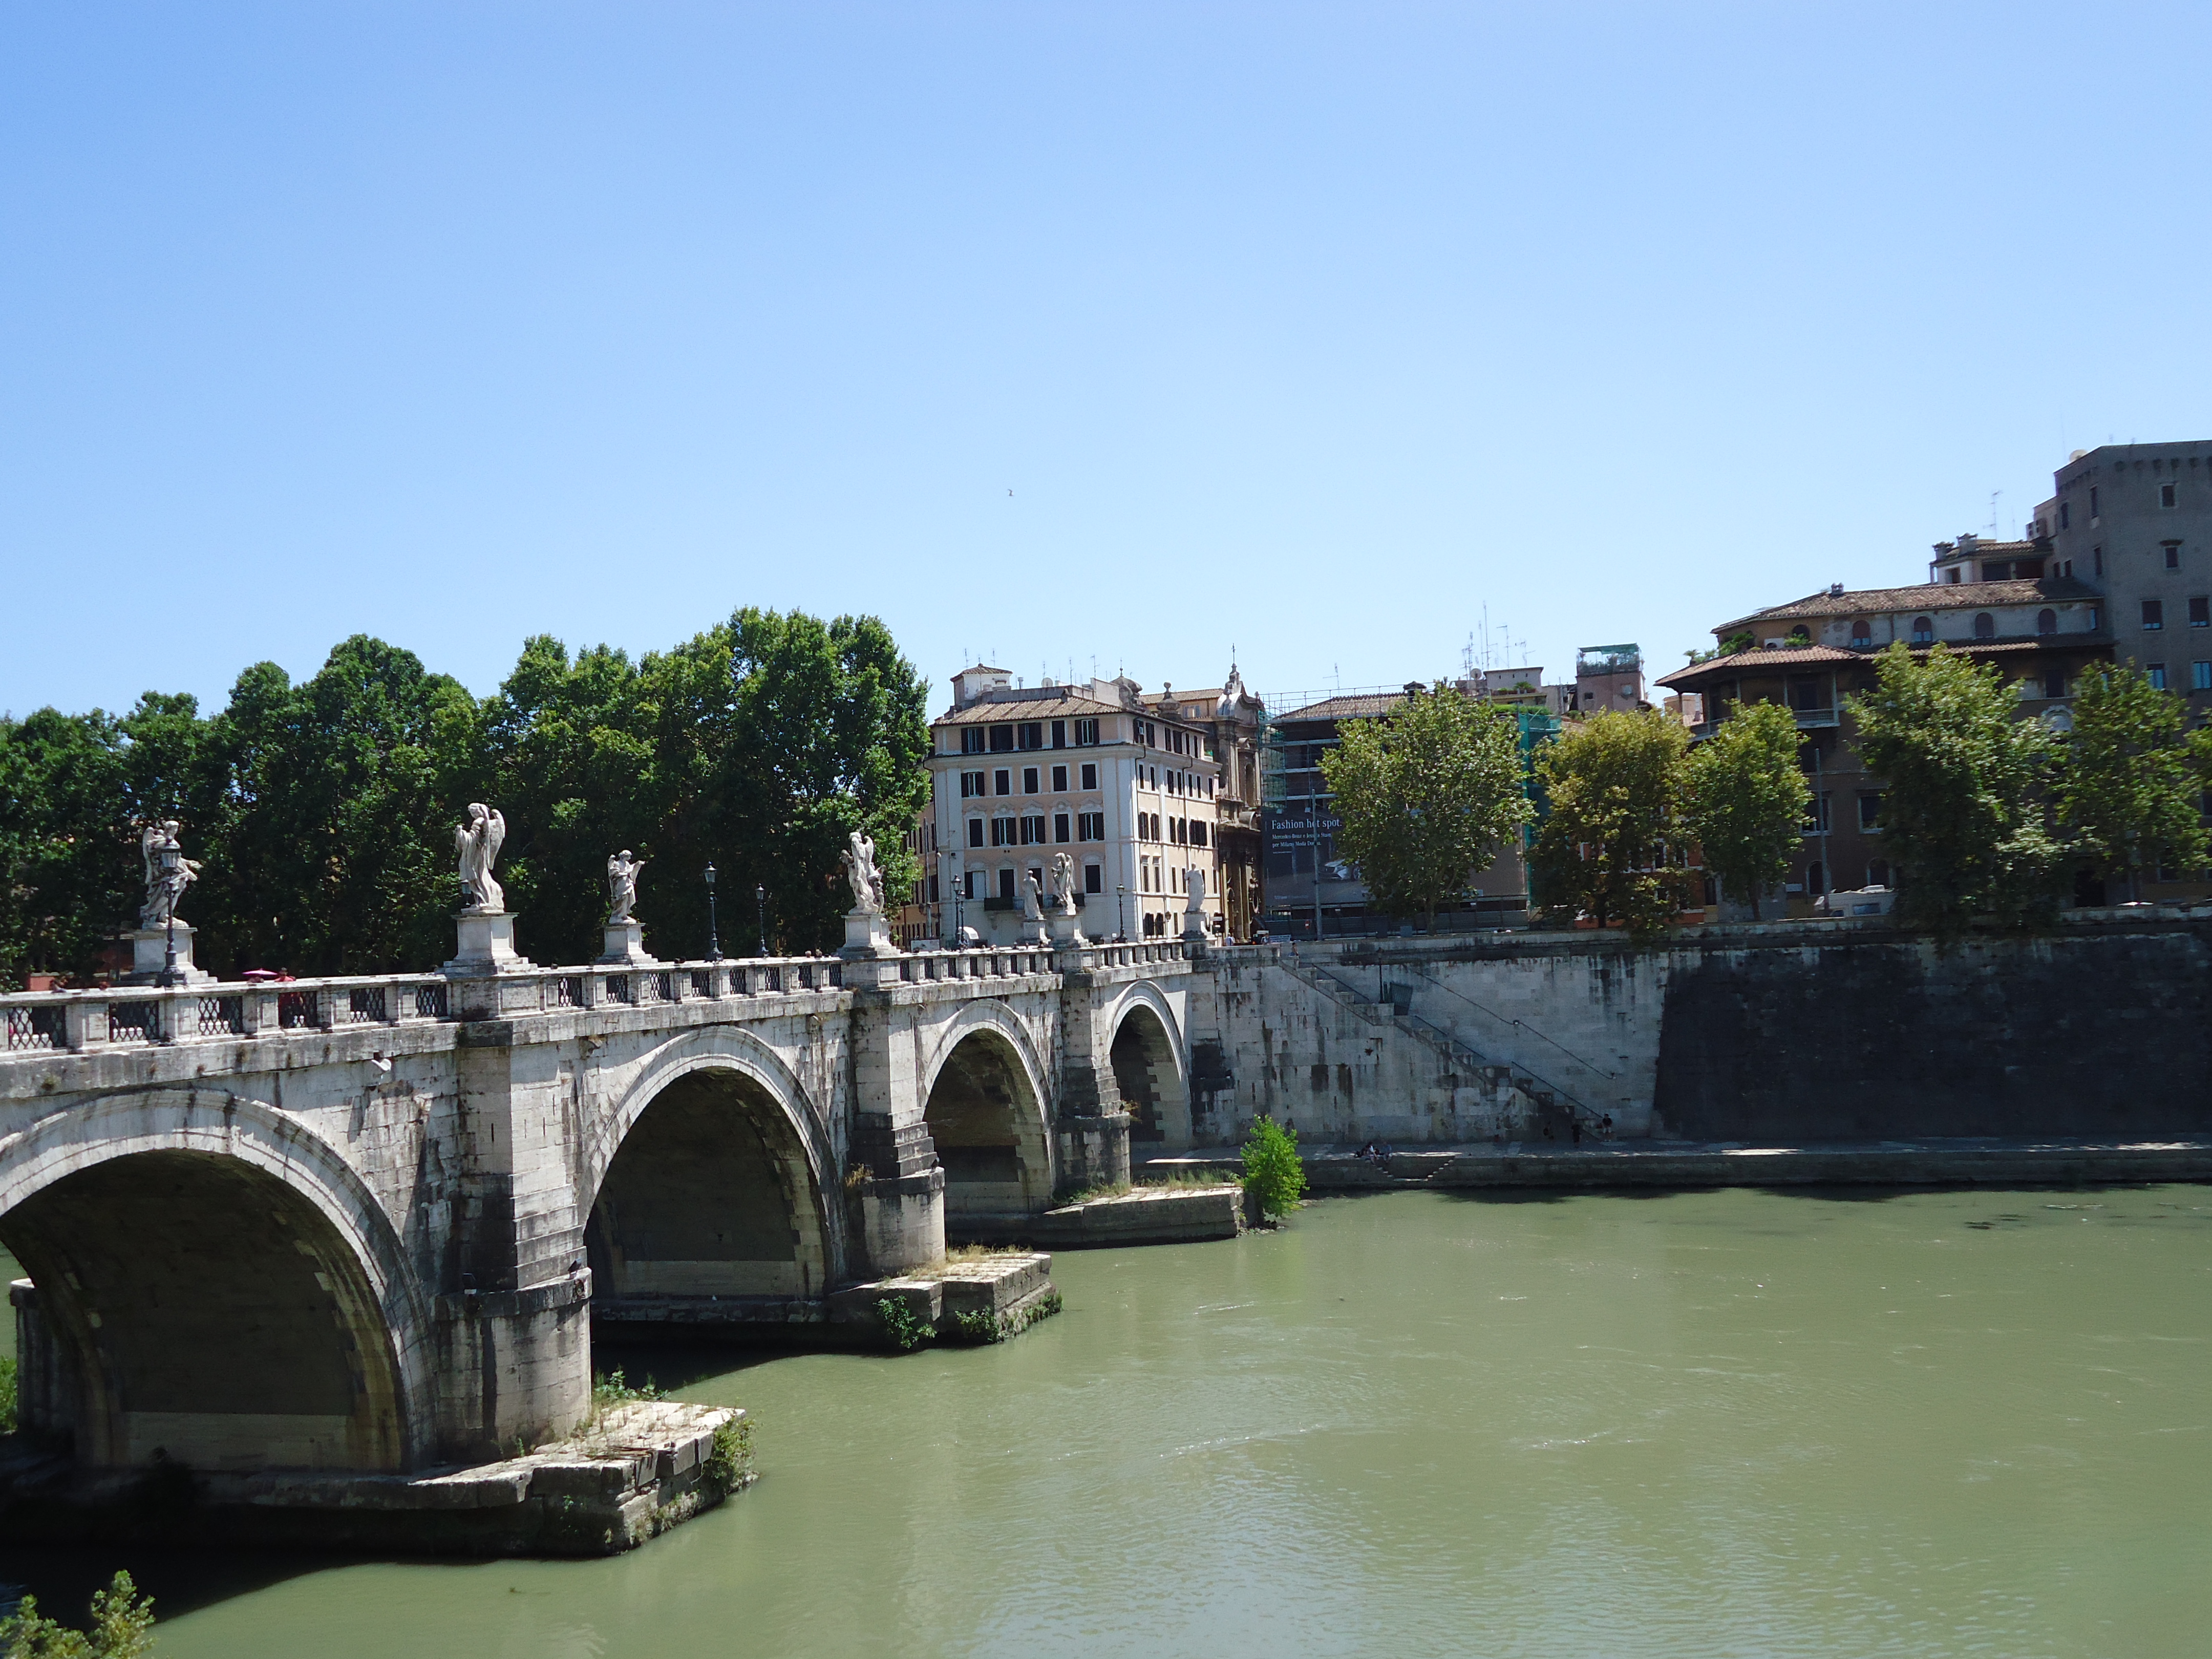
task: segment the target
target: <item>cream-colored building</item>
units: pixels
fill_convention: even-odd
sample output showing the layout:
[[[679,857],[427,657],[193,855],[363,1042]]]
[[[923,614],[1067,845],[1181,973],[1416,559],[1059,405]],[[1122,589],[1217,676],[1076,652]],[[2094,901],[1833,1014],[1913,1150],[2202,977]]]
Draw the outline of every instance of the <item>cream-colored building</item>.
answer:
[[[954,677],[955,704],[932,724],[935,879],[941,926],[948,936],[964,925],[994,945],[1017,943],[1023,930],[1024,878],[1048,889],[1054,854],[1068,854],[1075,868],[1082,932],[1090,939],[1164,939],[1184,934],[1195,872],[1203,888],[1198,908],[1208,937],[1222,936],[1218,818],[1222,767],[1206,721],[1184,717],[1180,702],[1152,706],[1128,678],[1018,688],[1006,671],[977,665]]]

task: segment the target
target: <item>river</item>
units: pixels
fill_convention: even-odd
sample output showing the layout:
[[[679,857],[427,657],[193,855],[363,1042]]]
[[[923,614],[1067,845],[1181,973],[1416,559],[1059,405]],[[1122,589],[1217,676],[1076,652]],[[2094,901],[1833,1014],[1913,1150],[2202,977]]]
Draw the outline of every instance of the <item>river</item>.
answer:
[[[164,1659],[659,1659],[686,1655],[1267,1656],[2171,1655],[2206,1650],[2212,1607],[2212,1188],[1508,1197],[1399,1194],[1311,1205],[1280,1232],[1221,1243],[1058,1256],[1067,1311],[1003,1347],[890,1357],[622,1355],[698,1400],[742,1402],[756,1414],[762,1481],[728,1505],[624,1559],[580,1563],[405,1564],[7,1553],[0,1574],[66,1600],[122,1558],[158,1596]]]

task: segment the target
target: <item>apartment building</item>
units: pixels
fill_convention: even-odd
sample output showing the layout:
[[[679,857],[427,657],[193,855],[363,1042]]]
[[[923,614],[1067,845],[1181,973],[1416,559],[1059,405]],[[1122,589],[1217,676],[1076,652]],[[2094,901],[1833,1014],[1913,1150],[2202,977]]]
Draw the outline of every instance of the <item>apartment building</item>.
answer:
[[[1247,690],[1234,663],[1221,686],[1187,691],[1165,684],[1159,693],[1142,699],[1155,714],[1197,726],[1218,768],[1218,792],[1214,799],[1216,862],[1225,934],[1233,939],[1250,939],[1264,908],[1262,842],[1260,822],[1261,753],[1267,714],[1263,702]]]
[[[2104,597],[2081,580],[2063,575],[2012,576],[2022,560],[2049,560],[2024,542],[1982,559],[1980,550],[1996,547],[1965,538],[1973,574],[1956,578],[1957,544],[1939,544],[1929,583],[1891,589],[1846,591],[1838,583],[1825,592],[1725,622],[1713,630],[1722,654],[1661,678],[1656,684],[1700,704],[1692,736],[1708,737],[1741,705],[1778,702],[1792,709],[1802,739],[1799,757],[1813,794],[1798,855],[1783,895],[1800,914],[1826,891],[1893,884],[1881,835],[1881,781],[1865,771],[1856,753],[1845,696],[1873,688],[1875,654],[1899,641],[1920,653],[1937,644],[2000,668],[2014,689],[2022,718],[2038,718],[2061,732],[2070,727],[2070,699],[2085,669],[2111,659],[2113,641]],[[1745,896],[1727,894],[1731,908]]]
[[[2212,440],[2107,446],[2075,453],[2054,474],[2054,494],[2036,509],[2031,544],[2055,574],[2081,580],[2106,599],[2116,660],[2137,662],[2157,683],[2185,696],[2195,721],[2212,714]],[[1954,547],[1948,563],[1966,579],[2006,556],[1988,546]]]
[[[1077,870],[1082,931],[1090,938],[1143,939],[1182,934],[1195,871],[1202,879],[1206,931],[1218,939],[1224,927],[1218,860],[1221,768],[1211,715],[1186,715],[1184,699],[1146,701],[1139,685],[1127,678],[1018,687],[1006,671],[978,664],[953,677],[954,706],[933,722],[933,793],[939,920],[947,933],[972,927],[992,944],[1015,944],[1022,933],[1024,876],[1046,887],[1054,855],[1066,852]]]

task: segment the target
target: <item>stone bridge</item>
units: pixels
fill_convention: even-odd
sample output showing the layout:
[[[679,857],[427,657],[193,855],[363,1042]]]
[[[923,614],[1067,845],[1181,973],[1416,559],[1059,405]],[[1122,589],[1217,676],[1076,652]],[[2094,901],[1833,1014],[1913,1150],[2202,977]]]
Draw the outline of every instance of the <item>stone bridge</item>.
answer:
[[[1129,1174],[1131,1127],[1169,1146],[1190,1140],[1189,953],[1205,947],[1165,943],[916,952],[865,960],[750,960],[73,992],[0,999],[0,1237],[30,1278],[16,1286],[25,1425],[69,1435],[82,1465],[398,1471],[475,1459],[567,1431],[589,1407],[592,1319],[781,1327],[825,1321],[835,1291],[938,1259],[951,1237],[1048,1208],[1057,1193]]]

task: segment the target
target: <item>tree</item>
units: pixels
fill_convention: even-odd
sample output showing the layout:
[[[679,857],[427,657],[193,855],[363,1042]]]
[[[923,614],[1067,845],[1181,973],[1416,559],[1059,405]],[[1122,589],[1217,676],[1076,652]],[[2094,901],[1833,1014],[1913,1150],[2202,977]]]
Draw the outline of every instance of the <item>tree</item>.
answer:
[[[1749,896],[1753,921],[1759,918],[1759,893],[1785,879],[1801,839],[1801,828],[1810,792],[1797,761],[1800,733],[1790,709],[1771,702],[1740,706],[1711,738],[1689,755],[1684,778],[1683,820],[1687,834],[1701,846],[1705,866],[1729,892]]]
[[[1989,914],[2020,926],[2054,909],[2062,845],[2045,828],[2036,792],[2047,761],[2048,740],[2040,726],[2017,718],[2017,701],[1996,668],[1983,668],[1939,643],[1919,660],[1899,641],[1879,656],[1875,690],[1846,699],[1857,731],[1855,742],[1869,770],[1884,779],[1881,830],[1898,880],[1899,913],[1905,918],[1942,933],[1956,932],[1973,915]]]
[[[95,1591],[91,1599],[92,1625],[88,1632],[78,1632],[39,1613],[35,1597],[26,1595],[11,1614],[0,1621],[0,1659],[143,1659],[153,1652],[152,1597],[140,1595],[128,1571],[118,1571],[107,1589]]]
[[[1538,752],[1537,767],[1551,805],[1531,857],[1545,908],[1557,920],[1587,913],[1600,927],[1623,921],[1637,934],[1648,934],[1664,927],[1681,908],[1686,879],[1679,848],[1669,839],[1676,834],[1687,733],[1679,723],[1656,710],[1600,714]]]
[[[1342,818],[1336,847],[1358,865],[1371,898],[1392,915],[1433,917],[1436,909],[1463,895],[1471,875],[1487,867],[1533,813],[1523,787],[1516,726],[1510,717],[1440,683],[1410,696],[1387,720],[1354,720],[1341,726],[1339,744],[1322,760],[1322,769]]]
[[[1295,1210],[1306,1185],[1305,1176],[1297,1148],[1296,1131],[1277,1125],[1264,1113],[1253,1118],[1251,1132],[1242,1150],[1244,1169],[1243,1187],[1260,1204],[1264,1217],[1277,1220]]]
[[[2125,876],[2130,899],[2139,897],[2140,872],[2147,866],[2203,866],[2208,853],[2207,836],[2197,811],[2206,781],[2197,750],[2185,731],[2185,708],[2179,698],[2152,685],[2147,675],[2130,664],[2122,668],[2098,668],[2081,679],[2073,707],[2074,728],[2064,742],[2056,793],[2060,821],[2074,836],[2075,847],[2107,872]]]

